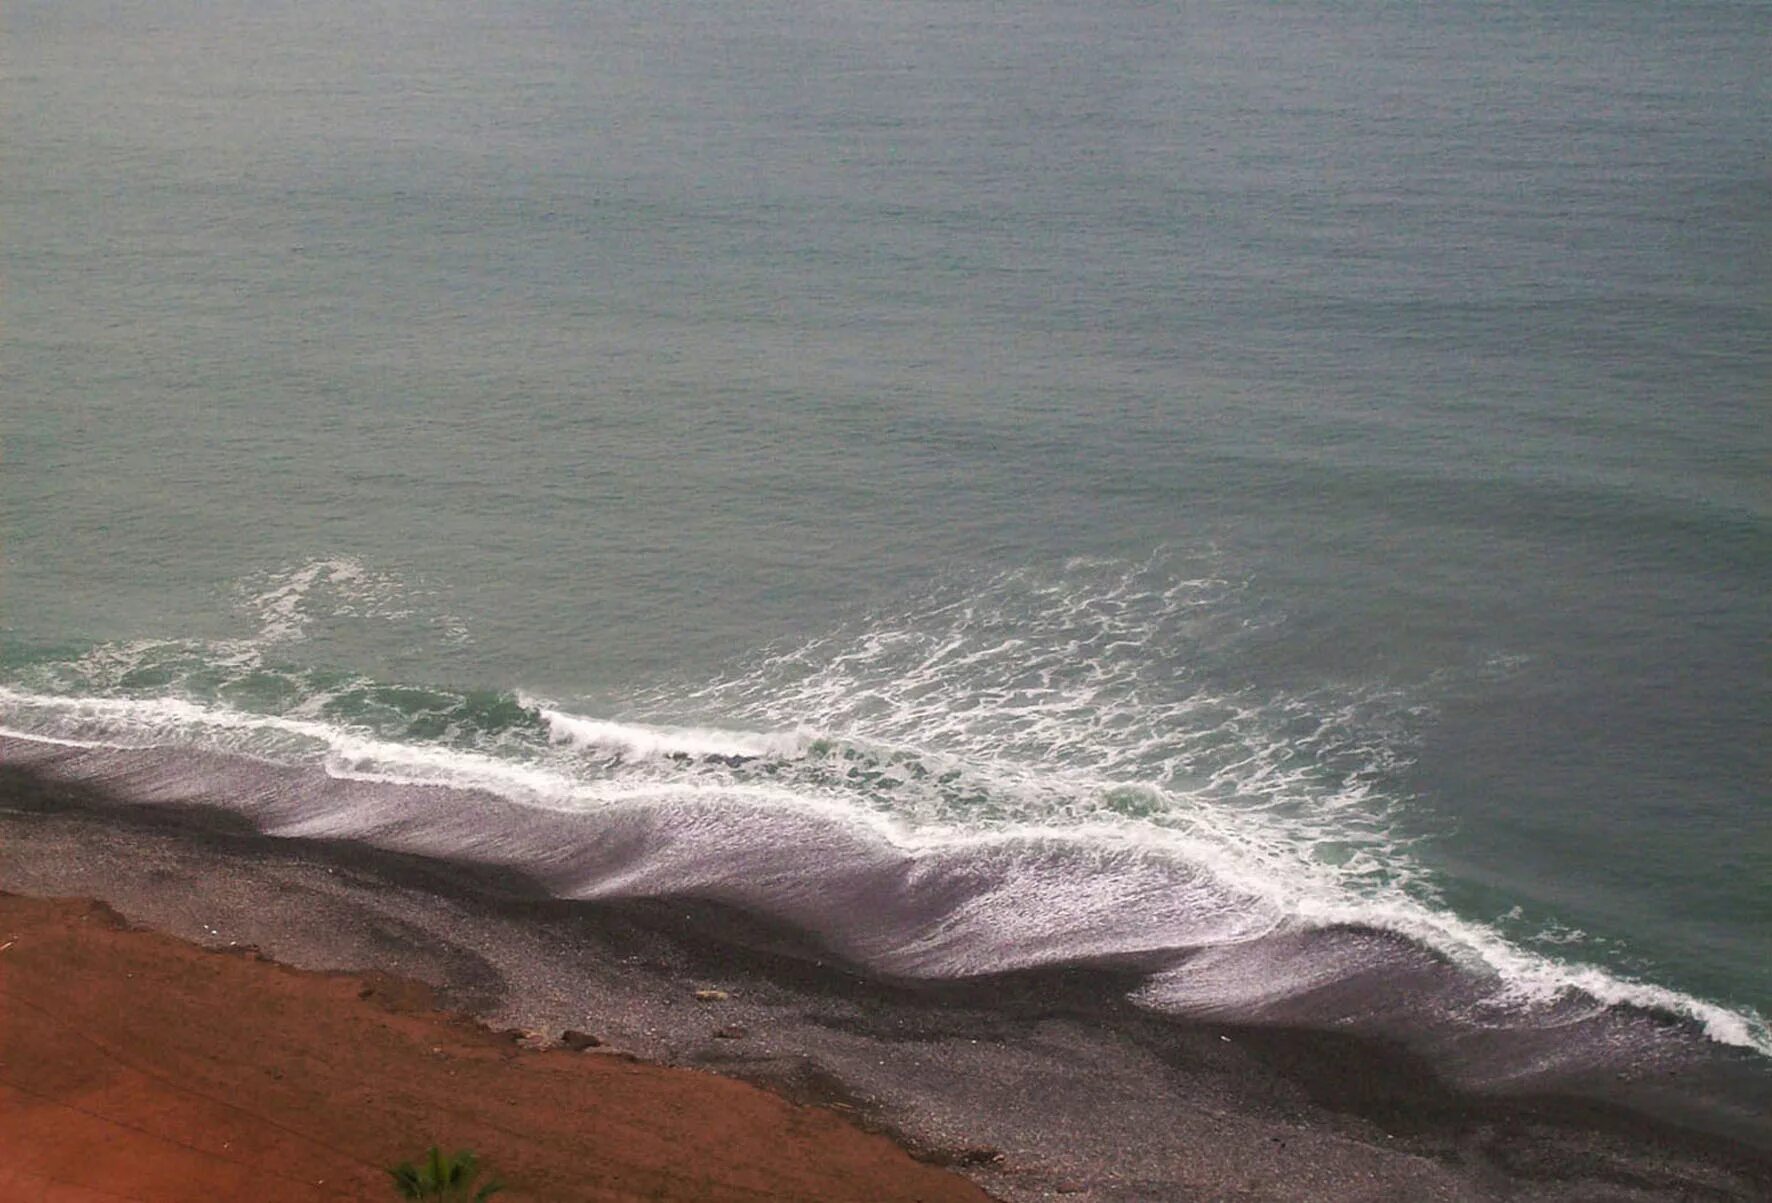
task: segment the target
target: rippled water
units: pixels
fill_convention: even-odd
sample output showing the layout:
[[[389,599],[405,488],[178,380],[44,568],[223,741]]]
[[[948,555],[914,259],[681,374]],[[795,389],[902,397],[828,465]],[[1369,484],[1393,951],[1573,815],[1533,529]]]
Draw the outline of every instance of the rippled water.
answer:
[[[5,592],[0,722],[14,731],[120,746],[184,745],[324,768],[337,779],[469,783],[546,810],[695,803],[685,833],[730,822],[737,865],[749,807],[804,808],[913,849],[1080,840],[1084,861],[980,854],[1014,886],[1004,949],[1139,938],[1241,941],[1348,921],[1399,931],[1533,998],[1571,987],[1683,1009],[1724,1040],[1768,1048],[1767,630],[1772,203],[1771,24],[1761,3],[1075,5],[717,5],[679,14],[633,4],[117,6],[17,4],[5,49]]]

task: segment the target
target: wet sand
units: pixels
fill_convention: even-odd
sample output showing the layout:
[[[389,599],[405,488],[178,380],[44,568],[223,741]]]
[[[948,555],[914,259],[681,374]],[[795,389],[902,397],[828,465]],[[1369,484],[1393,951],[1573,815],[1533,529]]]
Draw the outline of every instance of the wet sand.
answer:
[[[998,1198],[1131,1200],[1758,1199],[1772,1197],[1772,1152],[1755,1132],[1701,1131],[1660,1121],[1602,1098],[1473,1096],[1445,1086],[1425,1063],[1396,1048],[1331,1032],[1186,1024],[1130,1007],[1111,964],[938,984],[879,981],[848,970],[795,932],[695,899],[587,903],[552,900],[518,874],[376,851],[356,844],[264,837],[237,816],[198,807],[114,805],[101,794],[5,767],[0,778],[0,890],[102,899],[133,922],[220,949],[250,945],[289,967],[377,973],[427,983],[441,1003],[503,1029],[590,1031],[609,1048],[655,1064],[710,1069],[769,1088],[777,1116],[804,1116],[822,1145],[838,1119],[891,1135],[925,1163],[896,1161],[906,1176],[953,1164]],[[508,1039],[446,1022],[461,1052],[436,1055],[435,1070],[486,1074],[484,1091],[501,1099],[509,1081],[566,1063],[582,1074],[640,1071],[605,1052],[519,1055]],[[316,983],[343,1009],[395,1014],[341,978],[306,978],[243,958],[185,952],[193,961]],[[413,1133],[434,1105],[416,1101],[402,1130],[365,1152],[365,1161],[416,1154],[432,1137]],[[549,1089],[534,1104],[547,1132],[575,1131],[585,1105]],[[691,1170],[740,1188],[762,1171],[737,1147],[725,1169],[707,1167],[718,1146]],[[979,1197],[802,1190],[798,1185],[760,1188],[778,1198]],[[530,1155],[438,1131],[435,1139],[474,1144],[514,1177]],[[327,1094],[351,1096],[372,1084],[351,1062]],[[222,1085],[250,1072],[222,1051],[206,1063]],[[741,1087],[716,1077],[692,1075],[706,1099]],[[647,1198],[648,1194],[569,1194],[550,1181],[548,1198]],[[695,1192],[665,1198],[759,1197]],[[660,1177],[627,1181],[676,1190]],[[438,1023],[401,1010],[401,1023]],[[944,1172],[942,1189],[967,1189]]]

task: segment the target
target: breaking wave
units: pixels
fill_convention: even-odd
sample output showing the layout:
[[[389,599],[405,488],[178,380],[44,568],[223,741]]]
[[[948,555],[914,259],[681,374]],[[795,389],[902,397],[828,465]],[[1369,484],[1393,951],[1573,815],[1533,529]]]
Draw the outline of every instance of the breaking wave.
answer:
[[[1653,1059],[1666,1034],[1638,1012],[1678,1017],[1714,1041],[1772,1055],[1763,1019],[1583,962],[1577,935],[1550,956],[1444,906],[1420,849],[1434,834],[1433,815],[1399,785],[1430,707],[1420,691],[1355,681],[1300,694],[1234,682],[1212,671],[1271,621],[1241,582],[1212,572],[1184,574],[1161,558],[1139,565],[1075,562],[1048,576],[1024,571],[882,614],[800,645],[759,654],[716,680],[652,685],[597,716],[572,699],[401,686],[288,662],[288,648],[322,618],[411,619],[401,582],[347,561],[325,561],[261,579],[242,592],[258,633],[227,644],[148,640],[26,660],[0,691],[4,757],[147,804],[197,801],[233,808],[273,834],[358,839],[381,847],[518,867],[564,898],[700,895],[793,923],[861,966],[900,977],[961,977],[1052,964],[1111,961],[1141,970],[1135,1001],[1158,1010],[1242,1022],[1302,1022],[1401,1031],[1465,1057],[1468,1079],[1515,1081],[1600,1054]],[[1513,1032],[1505,1056],[1484,1035]]]

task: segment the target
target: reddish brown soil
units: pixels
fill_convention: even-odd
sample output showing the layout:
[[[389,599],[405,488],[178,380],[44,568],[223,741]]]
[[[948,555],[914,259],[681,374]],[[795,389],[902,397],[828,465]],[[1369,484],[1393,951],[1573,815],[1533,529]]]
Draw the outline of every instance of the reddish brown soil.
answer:
[[[250,1200],[261,1203],[394,1199],[385,1167],[420,1155],[429,1144],[472,1148],[510,1184],[499,1200],[904,1201],[985,1203],[987,1195],[951,1173],[916,1162],[886,1138],[862,1132],[831,1111],[798,1106],[736,1081],[602,1053],[522,1049],[512,1039],[432,1009],[427,990],[409,983],[299,972],[243,954],[207,951],[155,933],[129,929],[98,903],[0,897],[0,1199],[64,1203]]]

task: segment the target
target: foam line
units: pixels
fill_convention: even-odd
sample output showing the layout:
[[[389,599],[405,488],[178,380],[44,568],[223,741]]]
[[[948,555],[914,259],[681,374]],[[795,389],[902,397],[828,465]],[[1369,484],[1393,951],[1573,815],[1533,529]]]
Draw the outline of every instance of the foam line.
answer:
[[[334,605],[351,614],[396,613],[397,585],[349,561],[319,561],[260,582],[248,600],[262,627],[258,639],[210,646],[149,641],[107,646],[44,671],[45,686],[0,686],[0,719],[104,776],[107,751],[133,767],[122,792],[154,800],[167,785],[232,807],[276,781],[301,780],[313,796],[253,811],[266,830],[368,840],[436,856],[490,860],[532,872],[569,897],[695,892],[804,925],[878,971],[921,977],[981,973],[1076,957],[1188,954],[1187,973],[1157,967],[1139,997],[1153,1007],[1258,1015],[1329,1004],[1392,941],[1357,945],[1318,934],[1298,946],[1287,933],[1384,932],[1456,971],[1462,1005],[1498,1015],[1636,1006],[1692,1018],[1716,1041],[1772,1054],[1761,1018],[1583,963],[1575,944],[1560,958],[1529,951],[1442,905],[1412,849],[1411,800],[1393,792],[1425,705],[1399,689],[1353,685],[1298,695],[1229,686],[1187,666],[1224,660],[1260,617],[1236,583],[1208,573],[1177,580],[1167,564],[1072,566],[1054,579],[1016,572],[958,597],[938,597],[753,661],[718,681],[633,695],[621,714],[600,716],[522,694],[494,699],[315,677],[267,663],[265,653]],[[229,688],[268,688],[280,710],[252,713],[229,702]],[[1444,1004],[1439,969],[1421,969],[1417,996]],[[130,693],[135,678],[166,681],[157,694]]]
[[[1324,904],[1278,891],[1247,893],[1217,868],[1212,846],[1125,824],[984,832],[913,828],[854,812],[837,798],[808,796],[786,788],[691,782],[580,782],[454,752],[410,749],[339,734],[325,756],[303,764],[174,746],[7,738],[4,757],[113,788],[144,804],[193,801],[239,810],[272,835],[358,840],[388,849],[518,868],[569,899],[689,895],[721,901],[801,927],[857,963],[893,976],[945,978],[1132,956],[1186,958],[1154,973],[1137,997],[1146,1005],[1179,1013],[1340,1023],[1383,1015],[1371,986],[1348,989],[1359,976],[1380,973],[1392,993],[1442,1026],[1477,1008],[1521,1027],[1581,996],[1586,1021],[1620,1004],[1687,1016],[1715,1041],[1772,1053],[1756,1019],[1671,991],[1519,951],[1474,924],[1408,905]],[[68,702],[79,711],[164,710],[189,723],[188,703]],[[1367,932],[1365,950],[1350,960],[1347,942],[1309,933]],[[271,720],[268,725],[312,733],[316,724]],[[225,716],[221,729],[267,720]]]
[[[519,695],[526,704],[534,707],[546,725],[551,742],[610,755],[621,761],[640,761],[679,757],[702,758],[792,758],[803,754],[813,737],[803,732],[772,734],[702,728],[656,726],[645,724],[610,721],[572,714]]]

